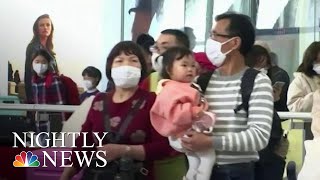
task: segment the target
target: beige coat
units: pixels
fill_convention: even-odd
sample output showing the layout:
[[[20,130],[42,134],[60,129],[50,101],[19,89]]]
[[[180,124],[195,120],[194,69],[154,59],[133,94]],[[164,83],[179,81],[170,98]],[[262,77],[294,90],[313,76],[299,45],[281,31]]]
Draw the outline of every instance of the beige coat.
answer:
[[[319,137],[312,140],[309,140],[305,141],[306,156],[305,157],[303,165],[298,175],[298,180],[320,180],[320,173],[319,169],[320,163],[320,158],[319,154],[320,150],[320,139]]]
[[[297,73],[294,73],[294,79],[290,85],[288,91],[288,97],[287,101],[288,109],[293,112],[311,112],[312,107],[313,103],[313,96],[314,92],[318,89],[320,89],[320,78],[318,77],[309,78],[304,74],[299,72],[295,72]]]
[[[312,122],[311,129],[314,136],[314,138],[320,138],[320,89],[318,89],[314,94],[312,113]]]
[[[312,118],[312,130],[314,137],[314,139],[305,141],[306,156],[305,157],[304,163],[300,172],[298,176],[298,180],[319,180],[320,178],[320,171],[315,169],[320,166],[320,155],[319,157],[320,149],[320,90],[318,90],[314,93],[313,97]]]

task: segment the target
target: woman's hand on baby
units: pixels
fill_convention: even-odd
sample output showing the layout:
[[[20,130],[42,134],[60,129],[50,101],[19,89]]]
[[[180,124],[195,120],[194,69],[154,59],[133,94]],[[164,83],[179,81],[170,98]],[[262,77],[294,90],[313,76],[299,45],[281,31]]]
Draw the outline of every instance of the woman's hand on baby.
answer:
[[[111,161],[119,158],[123,156],[125,153],[126,152],[125,145],[117,144],[107,144],[97,148],[99,151],[104,151],[106,152],[106,156],[104,158],[109,161]]]
[[[190,151],[201,151],[206,150],[210,148],[213,148],[213,141],[211,136],[208,136],[202,133],[199,133],[195,131],[190,131],[186,133],[187,138],[185,136],[181,138],[182,144],[183,147]]]

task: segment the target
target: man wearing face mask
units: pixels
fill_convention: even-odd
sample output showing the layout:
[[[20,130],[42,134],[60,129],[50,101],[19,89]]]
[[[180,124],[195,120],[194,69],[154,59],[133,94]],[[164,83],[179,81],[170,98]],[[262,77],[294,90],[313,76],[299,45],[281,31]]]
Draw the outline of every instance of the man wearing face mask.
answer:
[[[215,113],[217,118],[212,137],[192,131],[185,134],[189,137],[182,137],[182,145],[191,151],[200,151],[212,148],[216,150],[217,159],[212,171],[211,179],[228,180],[254,180],[254,162],[259,159],[258,151],[266,147],[269,141],[273,112],[273,100],[271,83],[269,78],[264,73],[258,73],[255,78],[254,83],[248,104],[249,106],[247,113],[244,109],[235,112],[235,107],[242,103],[241,94],[241,78],[248,68],[245,64],[245,57],[252,47],[255,40],[255,30],[249,17],[245,15],[233,13],[225,13],[215,17],[216,23],[213,27],[210,37],[207,41],[206,46],[206,53],[212,64],[218,67],[213,73],[208,83],[204,94],[209,104],[209,111]]]
[[[172,47],[176,47],[177,46],[189,48],[190,47],[190,43],[187,35],[183,32],[177,29],[165,29],[167,30],[163,30],[155,43],[150,49],[152,53],[151,61],[152,63],[152,68],[156,71],[152,73],[141,83],[140,87],[151,92],[155,92],[158,82],[160,79],[159,72],[161,72],[162,66],[162,62],[158,61],[157,57],[168,49]]]
[[[86,91],[80,95],[80,99],[81,103],[87,98],[93,95],[93,96],[100,92],[97,88],[98,85],[101,79],[101,75],[102,77],[100,70],[92,66],[88,66],[88,67],[84,69],[82,73],[83,79],[83,84],[86,89]]]

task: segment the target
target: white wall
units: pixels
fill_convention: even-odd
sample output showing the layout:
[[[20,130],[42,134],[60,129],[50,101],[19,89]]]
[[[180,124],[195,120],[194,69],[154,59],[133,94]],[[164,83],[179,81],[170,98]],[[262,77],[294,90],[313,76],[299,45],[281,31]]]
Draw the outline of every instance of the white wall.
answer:
[[[100,69],[103,75],[103,79],[98,88],[104,90],[107,83],[105,76],[105,68],[106,58],[110,50],[116,43],[120,41],[121,13],[121,0],[66,0],[30,0],[26,1],[22,0],[2,0],[0,4],[0,21],[1,25],[0,42],[0,95],[5,95],[7,91],[7,60],[12,63],[14,71],[18,69],[22,78],[24,74],[25,50],[33,35],[32,28],[34,22],[38,16],[46,13],[50,15],[54,25],[55,30],[54,35],[54,50],[57,54],[57,61],[61,72],[75,80],[79,86],[82,86],[81,82],[82,78],[81,73],[86,66],[93,65]]]

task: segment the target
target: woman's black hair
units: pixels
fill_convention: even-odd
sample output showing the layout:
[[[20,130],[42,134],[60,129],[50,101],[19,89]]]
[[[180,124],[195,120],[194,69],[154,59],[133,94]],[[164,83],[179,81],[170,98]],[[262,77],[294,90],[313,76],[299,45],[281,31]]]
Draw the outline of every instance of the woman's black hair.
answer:
[[[313,65],[314,63],[317,59],[320,52],[320,41],[316,41],[312,43],[311,43],[305,51],[304,54],[302,62],[299,66],[297,70],[297,72],[301,72],[308,76],[312,78],[314,76],[318,75],[313,69]]]
[[[140,34],[137,38],[137,39],[136,43],[142,47],[145,52],[151,55],[152,55],[152,52],[150,51],[150,47],[155,44],[155,41],[153,37],[148,34]]]
[[[32,61],[33,60],[38,56],[40,55],[44,57],[48,62],[49,63],[52,59],[52,57],[47,50],[41,49],[38,50],[34,52],[36,53],[33,53],[32,57]]]
[[[159,57],[157,58],[163,58],[162,63],[163,61],[163,67],[161,71],[161,77],[167,79],[171,79],[169,73],[171,71],[172,71],[173,64],[175,60],[179,60],[186,56],[188,56],[193,55],[192,51],[185,47],[174,47],[170,48],[166,51]]]

